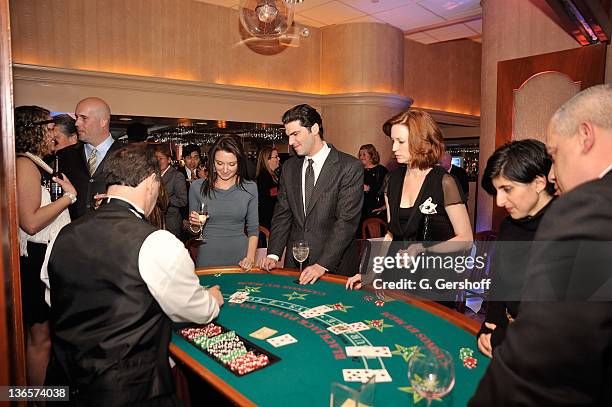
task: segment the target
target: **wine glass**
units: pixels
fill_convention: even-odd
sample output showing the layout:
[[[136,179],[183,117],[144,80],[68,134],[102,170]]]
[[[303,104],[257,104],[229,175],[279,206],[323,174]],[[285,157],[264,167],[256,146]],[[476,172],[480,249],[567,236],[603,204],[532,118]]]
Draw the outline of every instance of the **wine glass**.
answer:
[[[207,203],[203,202],[201,202],[197,211],[199,220],[201,224],[200,227],[200,235],[195,239],[203,242],[207,242],[204,236],[204,225],[209,217]]]
[[[300,263],[300,274],[302,271],[302,264],[307,258],[309,254],[309,246],[308,241],[300,240],[293,243],[292,251],[294,259]]]
[[[454,364],[452,356],[445,350],[439,348],[439,353],[435,354],[425,347],[419,347],[410,359],[408,371],[408,378],[413,388],[418,394],[427,399],[427,406],[430,406],[432,400],[440,398],[448,394],[454,386],[455,380]]]

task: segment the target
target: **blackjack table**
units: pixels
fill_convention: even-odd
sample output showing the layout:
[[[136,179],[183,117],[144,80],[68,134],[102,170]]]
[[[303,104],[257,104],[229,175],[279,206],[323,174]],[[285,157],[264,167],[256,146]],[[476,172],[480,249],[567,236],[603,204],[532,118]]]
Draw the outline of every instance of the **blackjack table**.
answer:
[[[225,302],[217,319],[211,323],[225,335],[235,335],[246,343],[248,350],[266,357],[267,362],[249,372],[231,370],[227,359],[221,360],[205,350],[202,345],[184,333],[199,327],[187,324],[175,324],[170,349],[173,358],[186,365],[231,401],[237,405],[329,406],[333,382],[339,383],[350,388],[359,389],[362,384],[358,382],[345,382],[343,369],[385,369],[391,381],[376,382],[373,405],[380,406],[428,405],[412,387],[407,374],[410,357],[421,347],[435,353],[440,349],[449,351],[455,366],[455,384],[450,393],[438,400],[447,406],[465,406],[475,390],[488,365],[488,359],[477,350],[474,334],[479,330],[479,324],[461,314],[434,303],[418,300],[399,293],[384,293],[365,290],[350,291],[345,289],[346,277],[325,274],[316,284],[300,285],[297,280],[299,273],[287,270],[241,272],[238,268],[204,268],[197,271],[202,287],[220,285]],[[349,346],[389,347],[390,357],[353,357],[346,355]],[[357,332],[333,333],[329,327],[359,322],[369,328]],[[306,318],[299,314],[324,304],[332,310],[321,315]],[[296,342],[277,347],[268,341],[286,333],[295,338]],[[264,328],[276,331],[270,338],[260,339],[250,335]],[[230,296],[238,292],[249,294],[242,303],[229,302]]]

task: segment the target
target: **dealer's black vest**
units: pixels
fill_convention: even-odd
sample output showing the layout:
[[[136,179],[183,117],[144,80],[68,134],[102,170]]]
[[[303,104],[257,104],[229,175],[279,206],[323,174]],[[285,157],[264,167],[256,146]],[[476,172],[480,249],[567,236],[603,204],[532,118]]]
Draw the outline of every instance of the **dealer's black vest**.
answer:
[[[157,229],[133,213],[129,204],[119,200],[111,200],[96,211],[81,218],[63,228],[54,244],[49,263],[51,294],[51,309],[50,322],[53,356],[50,374],[61,372],[71,389],[79,392],[70,399],[84,405],[120,405],[129,404],[173,392],[168,362],[168,348],[172,324],[149,291],[139,272],[138,263],[139,251],[145,239]]]

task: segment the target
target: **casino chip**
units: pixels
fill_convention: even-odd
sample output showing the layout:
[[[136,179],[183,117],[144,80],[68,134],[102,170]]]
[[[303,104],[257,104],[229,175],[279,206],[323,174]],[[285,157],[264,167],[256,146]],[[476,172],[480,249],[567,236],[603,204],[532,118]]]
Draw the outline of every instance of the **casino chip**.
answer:
[[[477,365],[477,359],[473,357],[474,351],[473,349],[463,347],[465,348],[460,348],[459,352],[459,356],[460,358],[463,362],[463,366],[469,369],[474,369]]]
[[[477,365],[477,359],[476,359],[472,357],[466,357],[463,361],[464,368],[465,367],[469,369],[474,369]]]

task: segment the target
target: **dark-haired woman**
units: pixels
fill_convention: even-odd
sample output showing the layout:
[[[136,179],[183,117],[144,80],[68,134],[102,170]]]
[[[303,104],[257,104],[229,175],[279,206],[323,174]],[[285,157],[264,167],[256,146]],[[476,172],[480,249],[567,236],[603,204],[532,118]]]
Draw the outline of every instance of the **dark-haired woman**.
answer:
[[[265,146],[260,152],[258,157],[256,173],[256,177],[259,196],[259,224],[270,230],[273,212],[277,201],[278,189],[278,183],[279,179],[277,173],[280,166],[280,157],[277,149],[270,146]]]
[[[47,110],[37,106],[22,106],[15,109],[15,134],[17,197],[17,205],[19,222],[20,268],[23,317],[26,330],[26,361],[28,385],[42,385],[49,358],[50,342],[48,319],[49,308],[44,299],[45,288],[40,277],[47,245],[65,224],[71,222],[67,207],[76,201],[76,190],[67,178],[53,179],[63,187],[64,195],[52,202],[49,191],[44,186],[51,179],[52,169],[41,159],[53,151],[54,146],[55,124]]]
[[[246,156],[238,139],[232,136],[221,136],[210,150],[208,168],[209,178],[194,180],[189,191],[190,224],[195,228],[201,227],[197,213],[201,203],[206,203],[209,217],[203,226],[206,242],[199,246],[196,267],[239,265],[244,270],[250,270],[254,264],[258,238],[258,195],[256,183],[247,179]]]
[[[552,201],[555,189],[553,184],[549,182],[547,178],[552,162],[546,151],[545,145],[538,140],[522,140],[507,144],[497,149],[489,159],[483,175],[482,186],[489,194],[495,197],[497,205],[506,209],[510,215],[501,222],[497,241],[506,241],[511,243],[497,245],[491,268],[492,283],[485,320],[477,336],[478,349],[488,357],[492,357],[493,349],[503,341],[507,328],[516,317],[519,310],[519,299],[524,279],[524,273],[527,267],[527,244],[516,242],[529,242],[533,240],[542,217]]]
[[[384,198],[382,188],[385,176],[388,172],[387,168],[380,164],[380,156],[374,145],[370,144],[360,146],[358,157],[364,167],[364,202],[362,212],[362,218],[360,224],[367,218],[374,217],[379,217],[386,220]],[[360,233],[360,227],[357,232]]]

